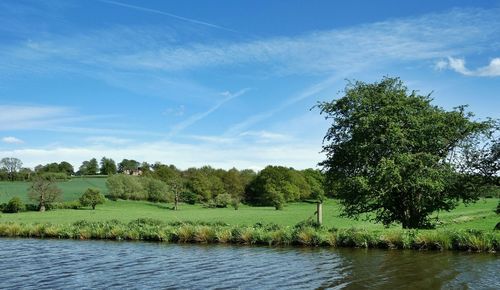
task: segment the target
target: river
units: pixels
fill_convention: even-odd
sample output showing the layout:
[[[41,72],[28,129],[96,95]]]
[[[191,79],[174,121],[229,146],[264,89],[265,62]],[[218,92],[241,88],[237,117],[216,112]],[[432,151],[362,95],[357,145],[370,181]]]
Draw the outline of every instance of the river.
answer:
[[[383,289],[500,289],[500,262],[496,254],[480,253],[350,249],[253,247],[247,246],[158,244],[154,243],[132,242],[17,239],[0,238],[0,289],[76,288],[81,289],[214,289]]]

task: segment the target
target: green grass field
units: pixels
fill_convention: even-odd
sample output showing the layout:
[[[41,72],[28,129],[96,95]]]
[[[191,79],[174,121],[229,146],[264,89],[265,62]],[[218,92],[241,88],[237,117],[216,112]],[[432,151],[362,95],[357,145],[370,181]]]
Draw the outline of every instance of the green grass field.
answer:
[[[152,218],[167,222],[180,221],[190,221],[223,222],[233,225],[252,225],[258,222],[263,223],[273,223],[283,225],[292,225],[312,217],[316,209],[315,204],[301,203],[288,204],[283,211],[278,211],[271,207],[259,207],[241,206],[238,211],[231,208],[216,209],[204,208],[200,205],[193,205],[181,204],[179,212],[171,210],[172,204],[153,203],[142,201],[108,201],[103,205],[99,205],[96,210],[84,209],[75,210],[71,209],[57,210],[42,212],[25,212],[13,214],[2,213],[0,217],[0,223],[12,221],[24,223],[41,223],[68,224],[79,220],[100,221],[115,219],[126,222],[140,218]],[[481,199],[477,203],[467,206],[461,205],[453,211],[439,214],[441,224],[438,228],[492,230],[500,218],[494,212],[499,199]],[[382,225],[364,221],[357,221],[345,218],[339,217],[339,206],[335,200],[327,200],[324,205],[324,222],[327,227],[345,228],[352,227],[371,229],[383,229]],[[394,228],[400,228],[396,224]]]
[[[64,201],[70,201],[78,199],[87,188],[91,187],[100,189],[103,194],[107,194],[106,182],[106,178],[99,178],[93,177],[89,178],[81,177],[75,177],[67,181],[62,181],[57,183],[58,187],[63,191],[62,197]],[[17,196],[23,199],[24,202],[28,203],[28,189],[31,183],[27,182],[18,182],[0,181],[0,203],[8,202],[12,197]]]

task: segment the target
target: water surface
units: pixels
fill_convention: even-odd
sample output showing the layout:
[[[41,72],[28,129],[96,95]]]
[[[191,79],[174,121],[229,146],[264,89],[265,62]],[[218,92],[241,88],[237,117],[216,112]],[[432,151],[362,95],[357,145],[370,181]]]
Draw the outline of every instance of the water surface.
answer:
[[[250,247],[243,246],[162,244],[133,242],[52,240],[26,239],[0,239],[0,289],[76,288],[81,289],[160,289],[205,289],[209,288],[230,289],[428,289],[500,289],[500,263],[498,255],[456,252],[432,252],[349,249]]]

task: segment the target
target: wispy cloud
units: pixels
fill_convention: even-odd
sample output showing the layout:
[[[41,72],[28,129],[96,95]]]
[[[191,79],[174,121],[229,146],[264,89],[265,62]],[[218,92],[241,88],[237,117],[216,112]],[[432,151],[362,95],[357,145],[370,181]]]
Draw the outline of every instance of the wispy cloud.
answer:
[[[157,9],[153,9],[145,7],[134,5],[129,4],[121,2],[108,0],[97,0],[101,2],[110,4],[127,8],[145,12],[150,13],[166,16],[180,20],[217,29],[233,32],[237,32],[237,31],[218,25],[194,19],[181,16],[163,11]]]
[[[285,101],[278,106],[270,110],[257,114],[251,116],[233,125],[226,131],[225,135],[237,135],[246,130],[254,125],[263,121],[270,118],[279,112],[307,98],[315,96],[324,90],[328,88],[338,81],[343,78],[338,75],[334,75],[311,85],[295,95],[290,97]],[[350,69],[349,72],[353,72]]]
[[[11,136],[6,136],[8,137],[4,137],[0,140],[4,143],[11,144],[20,144],[24,143],[24,141],[18,138]]]
[[[458,73],[468,76],[493,77],[500,76],[500,58],[493,58],[487,66],[481,67],[474,70],[471,70],[466,67],[466,62],[464,58],[458,58],[448,57],[448,60],[441,60],[436,63],[436,69],[441,70],[446,69],[450,69]]]
[[[201,113],[195,114],[191,116],[185,120],[173,126],[170,132],[170,135],[174,135],[178,133],[186,128],[203,119],[218,109],[226,103],[246,93],[250,89],[246,88],[234,93],[227,92],[221,93],[225,98],[218,102],[207,110]]]
[[[101,144],[109,144],[120,145],[124,144],[129,143],[133,140],[129,139],[128,139],[111,136],[90,136],[92,137],[87,137],[85,140],[90,143],[98,145]]]
[[[266,74],[329,74],[358,66],[371,66],[392,61],[402,62],[406,61],[442,58],[449,55],[464,55],[468,53],[492,49],[499,43],[492,41],[500,32],[500,9],[483,10],[479,9],[456,9],[444,13],[440,13],[355,26],[351,28],[318,31],[292,37],[275,37],[244,41],[238,40],[221,40],[216,43],[190,42],[181,46],[176,42],[163,38],[161,31],[136,27],[114,27],[107,30],[88,31],[84,34],[67,36],[47,36],[43,39],[34,39],[17,47],[6,47],[2,52],[0,64],[26,70],[29,66],[32,70],[43,69],[42,63],[50,62],[52,71],[59,66],[65,69],[72,68],[67,63],[85,65],[85,69],[94,68],[98,69],[166,71],[193,70],[218,66],[224,67],[250,65],[254,68],[264,64]]]
[[[0,105],[0,130],[29,129],[34,128],[38,128],[52,124],[58,123],[61,119],[68,118],[71,112],[69,108],[53,106],[24,106]]]

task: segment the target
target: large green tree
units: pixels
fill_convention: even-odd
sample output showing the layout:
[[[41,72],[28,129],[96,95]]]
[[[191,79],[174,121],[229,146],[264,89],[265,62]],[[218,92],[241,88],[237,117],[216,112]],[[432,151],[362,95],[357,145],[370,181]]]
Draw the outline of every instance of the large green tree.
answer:
[[[92,160],[82,162],[82,164],[79,168],[79,172],[77,172],[81,175],[95,175],[98,173],[99,167],[97,160],[94,158],[90,159]]]
[[[101,161],[100,162],[100,174],[105,175],[112,175],[117,173],[117,168],[116,164],[114,160],[110,158],[102,157]]]
[[[246,201],[251,204],[260,205],[273,205],[277,210],[282,209],[286,202],[309,198],[311,195],[311,189],[309,185],[302,174],[292,168],[288,168],[281,166],[268,166],[261,171],[260,171],[248,186],[246,192]]]
[[[336,100],[319,103],[320,110],[332,124],[324,138],[323,150],[327,159],[321,163],[327,175],[327,184],[329,191],[334,191],[342,204],[344,214],[349,217],[357,217],[366,213],[372,213],[373,219],[386,225],[395,222],[401,223],[404,228],[420,228],[428,225],[430,213],[440,210],[451,210],[461,198],[465,202],[474,201],[478,194],[461,186],[462,176],[455,171],[453,166],[446,161],[448,156],[464,139],[488,127],[487,123],[473,121],[471,113],[466,113],[463,106],[447,111],[432,104],[432,100],[429,95],[421,95],[414,91],[409,91],[399,78],[385,78],[378,82],[372,83],[356,82],[347,84],[344,96]]]

